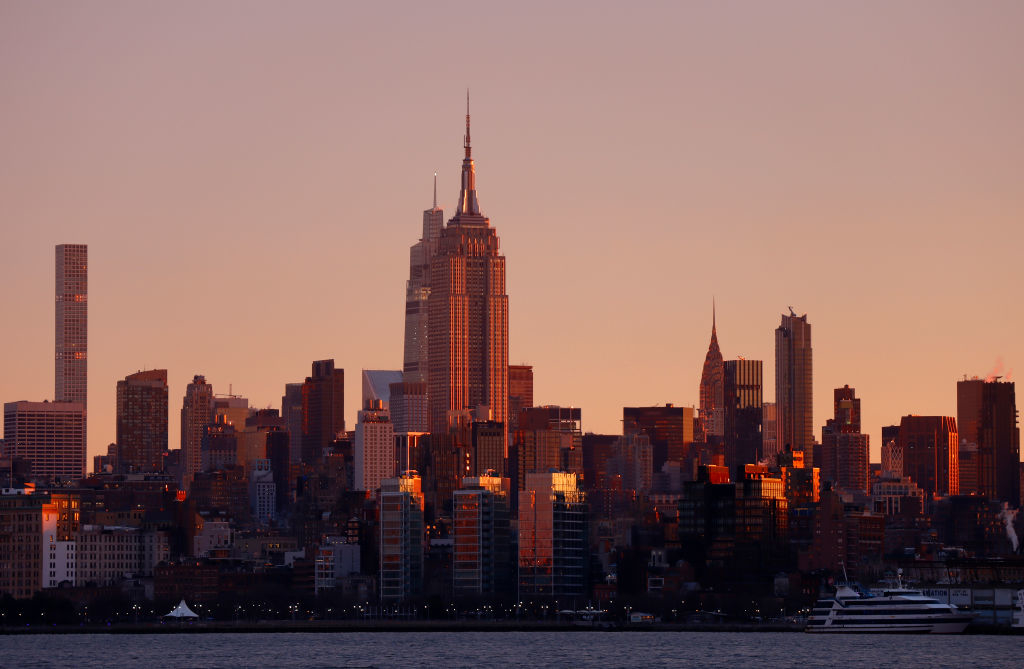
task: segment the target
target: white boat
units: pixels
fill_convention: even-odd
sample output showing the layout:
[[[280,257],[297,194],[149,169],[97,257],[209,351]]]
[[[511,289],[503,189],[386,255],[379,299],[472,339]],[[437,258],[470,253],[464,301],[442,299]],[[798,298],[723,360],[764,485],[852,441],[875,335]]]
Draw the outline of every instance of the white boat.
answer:
[[[1017,608],[1014,610],[1011,627],[1014,628],[1024,628],[1024,589],[1022,589],[1017,591],[1016,595],[1017,601]]]
[[[954,634],[963,632],[973,618],[973,614],[959,611],[955,606],[924,595],[918,590],[903,588],[901,581],[896,588],[884,590],[881,596],[865,596],[846,585],[839,586],[834,598],[818,600],[808,619],[806,631],[813,633],[915,633]]]

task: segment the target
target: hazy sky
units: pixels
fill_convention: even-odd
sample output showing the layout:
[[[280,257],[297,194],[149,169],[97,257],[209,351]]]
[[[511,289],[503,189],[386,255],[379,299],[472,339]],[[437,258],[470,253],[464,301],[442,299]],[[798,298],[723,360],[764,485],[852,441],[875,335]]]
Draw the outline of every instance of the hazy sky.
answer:
[[[833,387],[856,386],[877,461],[881,427],[908,413],[956,415],[955,381],[964,374],[985,375],[998,365],[1024,373],[1024,231],[1024,2],[401,3],[331,2],[6,2],[0,8],[0,402],[53,397],[54,244],[89,244],[89,451],[97,455],[115,438],[115,381],[142,368],[169,369],[171,446],[177,447],[181,395],[194,374],[204,373],[217,392],[243,394],[256,406],[279,406],[284,384],[303,380],[312,360],[333,357],[346,371],[348,423],[354,427],[361,368],[401,368],[407,248],[418,239],[435,169],[445,210],[457,201],[466,87],[472,88],[473,139],[481,207],[498,231],[507,260],[511,361],[535,365],[535,401],[582,407],[585,430],[619,432],[622,405],[695,404],[715,296],[722,354],[765,360],[765,400],[774,397],[774,330],[789,304],[813,326],[816,434],[829,416]]]

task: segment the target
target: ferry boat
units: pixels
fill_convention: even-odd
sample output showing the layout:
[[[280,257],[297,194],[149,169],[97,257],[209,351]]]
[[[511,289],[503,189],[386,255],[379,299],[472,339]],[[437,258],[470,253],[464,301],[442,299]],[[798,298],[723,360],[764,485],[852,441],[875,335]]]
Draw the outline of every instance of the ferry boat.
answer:
[[[847,585],[840,585],[834,598],[818,600],[808,619],[805,631],[813,633],[917,633],[954,634],[963,632],[973,618],[973,614],[959,611],[956,606],[925,596],[918,590],[904,588],[900,579],[896,588],[886,589],[881,596],[865,596]]]

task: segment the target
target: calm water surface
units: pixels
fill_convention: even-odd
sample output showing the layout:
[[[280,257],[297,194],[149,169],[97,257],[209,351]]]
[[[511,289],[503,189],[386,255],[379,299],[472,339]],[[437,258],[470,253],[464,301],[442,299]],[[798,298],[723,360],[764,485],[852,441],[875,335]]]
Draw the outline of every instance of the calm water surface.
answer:
[[[888,667],[899,668],[1024,667],[1024,636],[814,636],[798,633],[738,633],[519,632],[411,633],[318,633],[107,635],[52,635],[0,637],[0,666],[25,668],[60,667],[98,668],[113,667],[431,667],[719,667],[733,669],[740,667]]]

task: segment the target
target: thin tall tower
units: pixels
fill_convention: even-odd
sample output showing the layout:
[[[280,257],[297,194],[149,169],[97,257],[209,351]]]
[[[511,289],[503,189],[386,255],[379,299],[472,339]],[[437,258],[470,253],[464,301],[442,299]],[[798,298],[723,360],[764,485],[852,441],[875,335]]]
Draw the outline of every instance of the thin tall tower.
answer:
[[[505,257],[500,255],[498,235],[480,211],[475,184],[475,165],[471,153],[468,95],[460,197],[456,213],[441,232],[430,266],[431,290],[428,301],[428,395],[430,432],[447,433],[449,412],[485,405],[490,408],[492,419],[507,425],[508,401],[508,298],[505,285]]]
[[[428,353],[428,301],[431,289],[430,280],[430,263],[444,224],[443,211],[437,204],[437,176],[435,172],[433,206],[423,212],[422,235],[419,241],[410,248],[410,270],[407,285],[406,297],[403,382],[426,383],[427,379]]]
[[[814,447],[811,327],[805,315],[797,317],[791,308],[790,315],[783,315],[780,326],[776,330],[776,393],[778,442],[781,450],[803,450],[806,467],[817,465]]]
[[[81,405],[81,470],[83,476],[86,469],[87,439],[87,361],[88,299],[87,244],[60,244],[55,246],[55,381],[54,398],[55,402],[76,403]]]

